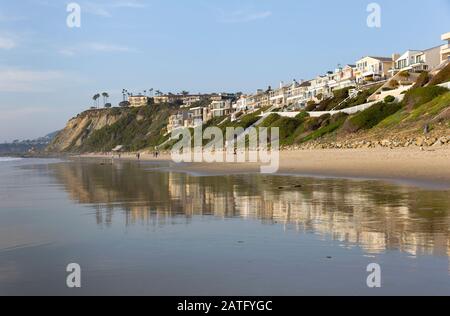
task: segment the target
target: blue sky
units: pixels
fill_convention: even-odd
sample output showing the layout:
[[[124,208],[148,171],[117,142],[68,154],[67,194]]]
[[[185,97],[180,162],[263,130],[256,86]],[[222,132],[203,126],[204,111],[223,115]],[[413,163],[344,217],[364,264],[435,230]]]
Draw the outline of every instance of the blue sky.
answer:
[[[432,47],[440,44],[440,34],[450,31],[450,0],[429,0],[425,6],[423,1],[411,0],[389,0],[377,1],[382,7],[382,28],[367,28],[367,5],[374,1],[356,0],[337,1],[333,0],[81,0],[75,0],[81,7],[81,29],[71,29],[66,26],[66,5],[73,1],[53,0],[0,0],[0,141],[38,137],[63,127],[67,120],[92,105],[91,96],[97,92],[108,91],[114,104],[120,101],[122,87],[137,92],[152,88],[167,92],[186,90],[191,92],[236,91],[248,92],[294,79],[308,79],[335,68],[337,64],[353,63],[364,55],[390,56],[394,52]]]

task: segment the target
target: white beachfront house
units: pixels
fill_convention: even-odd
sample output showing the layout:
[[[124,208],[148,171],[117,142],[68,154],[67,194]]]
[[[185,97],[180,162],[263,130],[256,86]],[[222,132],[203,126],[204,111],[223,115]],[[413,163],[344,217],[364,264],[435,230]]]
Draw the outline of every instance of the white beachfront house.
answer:
[[[426,50],[409,50],[395,60],[395,64],[393,74],[404,71],[420,72],[421,71],[429,71],[434,69],[441,64],[441,46],[437,46]]]
[[[223,100],[219,101],[212,101],[209,107],[211,113],[211,117],[214,118],[218,117],[222,117],[230,115],[232,111],[231,100]]]
[[[355,75],[357,83],[364,84],[362,83],[377,81],[387,79],[389,75],[389,71],[393,68],[393,57],[377,57],[367,56],[357,61],[356,66],[356,71]]]
[[[321,75],[310,81],[311,84],[308,89],[308,99],[316,101],[320,101],[329,97],[333,96],[332,91],[329,85],[329,79],[328,75]]]
[[[204,108],[202,107],[196,107],[188,110],[188,117],[185,121],[185,122],[184,126],[190,128],[194,128],[198,127],[202,125],[204,120]]]
[[[448,61],[450,60],[450,32],[449,32],[442,35],[441,38],[442,41],[446,41],[447,43],[441,46],[441,62]]]
[[[244,112],[248,110],[247,103],[248,98],[246,95],[242,95],[237,101],[232,104],[233,110],[236,112]]]
[[[313,95],[309,94],[309,89],[311,85],[311,81],[303,81],[296,86],[292,86],[287,99],[288,105],[300,108],[304,107],[309,100],[310,100],[312,96]]]

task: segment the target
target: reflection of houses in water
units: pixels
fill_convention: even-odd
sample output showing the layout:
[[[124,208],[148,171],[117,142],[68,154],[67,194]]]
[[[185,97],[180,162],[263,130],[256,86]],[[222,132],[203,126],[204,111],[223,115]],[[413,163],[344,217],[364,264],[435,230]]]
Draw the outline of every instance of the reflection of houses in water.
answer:
[[[222,218],[237,217],[248,219],[257,219],[269,224],[277,222],[290,228],[313,233],[350,245],[357,245],[369,253],[379,253],[389,249],[398,249],[412,255],[429,254],[450,255],[450,213],[450,200],[444,191],[440,197],[441,205],[434,205],[437,192],[429,196],[425,192],[373,182],[354,182],[343,180],[317,180],[280,177],[262,177],[258,175],[220,177],[197,177],[174,173],[143,172],[137,165],[121,165],[120,169],[110,168],[98,171],[98,166],[89,167],[81,164],[61,164],[55,173],[64,185],[72,198],[80,203],[93,205],[96,210],[97,223],[109,225],[123,214],[125,224],[164,225],[174,223],[173,218],[184,218],[188,221],[195,216],[213,216]],[[292,186],[299,182],[303,182],[301,187]]]

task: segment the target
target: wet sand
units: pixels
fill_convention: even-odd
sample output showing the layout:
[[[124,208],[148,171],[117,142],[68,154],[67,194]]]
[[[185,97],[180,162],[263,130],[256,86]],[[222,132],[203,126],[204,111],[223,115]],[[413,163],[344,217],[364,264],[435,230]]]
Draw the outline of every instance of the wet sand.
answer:
[[[332,178],[349,178],[381,180],[388,180],[446,189],[450,188],[450,147],[422,150],[418,148],[386,149],[382,148],[378,149],[324,150],[284,151],[280,153],[280,167],[277,174],[288,175],[295,175]],[[253,163],[184,163],[170,165],[178,171],[187,172],[202,175],[235,174],[260,172],[260,165]],[[163,161],[168,162],[172,161],[170,155],[166,154],[162,155],[156,160],[152,154],[141,154],[141,161]],[[95,154],[88,154],[80,157],[101,158],[106,158],[111,156]],[[136,156],[132,154],[122,154],[121,159],[136,160]]]

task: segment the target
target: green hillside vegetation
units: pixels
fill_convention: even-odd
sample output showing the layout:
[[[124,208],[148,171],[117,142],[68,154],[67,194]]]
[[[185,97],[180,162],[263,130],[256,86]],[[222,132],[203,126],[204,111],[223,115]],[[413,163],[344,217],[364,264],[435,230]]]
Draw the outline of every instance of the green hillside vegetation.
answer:
[[[131,151],[136,151],[145,148],[155,146],[162,143],[169,138],[165,135],[168,118],[174,106],[168,105],[160,105],[156,107],[129,108],[123,109],[113,109],[110,111],[124,111],[127,113],[121,119],[114,124],[93,132],[91,136],[87,138],[80,148],[71,148],[71,151],[90,152],[95,152],[97,151],[106,152],[110,151],[119,145],[124,145],[124,150]]]
[[[426,117],[434,117],[442,113],[445,109],[450,107],[450,92],[444,88],[434,86],[414,88],[406,93],[404,101],[399,103],[395,102],[395,98],[387,97],[382,101],[363,111],[350,116],[343,113],[339,113],[333,116],[327,115],[320,117],[309,117],[305,111],[295,118],[284,118],[275,113],[268,116],[261,126],[266,127],[276,127],[280,128],[280,145],[285,146],[299,144],[320,139],[326,136],[337,135],[346,135],[362,131],[370,131],[374,129],[380,130],[388,127],[397,126],[401,123],[415,122],[423,119]],[[450,113],[442,118],[450,121]]]
[[[437,74],[430,80],[429,85],[436,85],[450,81],[450,63],[445,67]]]
[[[299,145],[308,142],[323,139],[351,138],[355,135],[386,137],[400,133],[423,133],[424,124],[432,128],[441,129],[446,126],[450,127],[450,90],[431,84],[444,82],[449,80],[450,65],[432,78],[429,73],[424,72],[419,75],[414,87],[405,93],[403,102],[396,102],[394,97],[388,97],[364,111],[351,115],[339,113],[332,116],[328,114],[320,117],[310,117],[308,113],[311,109],[329,111],[340,105],[339,109],[347,108],[366,103],[368,97],[381,87],[377,85],[361,92],[358,96],[343,103],[348,97],[350,88],[335,91],[335,96],[316,104],[309,104],[306,111],[300,112],[295,118],[283,117],[278,114],[270,114],[258,127],[279,128],[280,134],[280,145],[284,146]],[[165,143],[164,149],[170,149],[175,142],[166,142],[169,138],[167,131],[168,117],[180,110],[176,104],[163,104],[139,108],[118,108],[87,111],[78,116],[61,135],[66,137],[58,137],[57,141],[65,146],[48,148],[65,148],[60,151],[75,152],[109,152],[118,145],[122,145],[124,151],[135,151],[153,148]],[[229,118],[223,117],[215,118],[204,125],[203,129],[217,125],[224,133],[228,127],[247,129],[261,119],[261,113],[267,109],[262,109],[254,113],[243,115],[233,122]],[[108,120],[113,125],[105,125]],[[71,138],[73,130],[76,135]]]
[[[436,86],[428,86],[426,87],[421,87],[412,89],[406,92],[403,102],[404,106],[408,109],[411,110],[418,107],[423,104],[427,103],[448,91],[448,89],[442,87]]]

